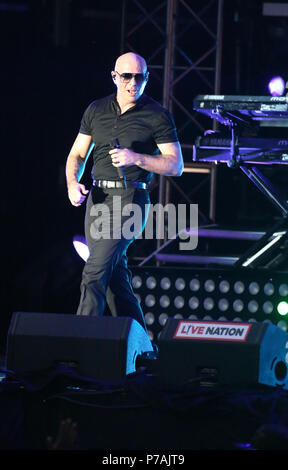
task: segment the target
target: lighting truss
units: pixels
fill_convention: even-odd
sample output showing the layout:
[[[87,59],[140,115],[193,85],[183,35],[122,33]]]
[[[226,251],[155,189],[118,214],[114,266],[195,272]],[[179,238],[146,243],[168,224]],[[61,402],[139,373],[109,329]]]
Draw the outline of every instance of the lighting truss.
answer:
[[[279,272],[274,273],[255,270],[239,269],[235,270],[217,269],[210,270],[204,269],[163,267],[139,268],[132,268],[132,286],[142,307],[150,337],[156,342],[168,318],[179,318],[199,320],[258,322],[271,322],[287,332],[288,328],[287,306],[288,302],[288,274]]]
[[[154,82],[158,83],[163,105],[173,113],[176,123],[184,157],[184,173],[201,173],[205,173],[204,180],[210,182],[209,215],[206,220],[215,220],[216,172],[216,166],[212,164],[206,165],[204,169],[199,165],[192,163],[191,157],[193,145],[193,140],[199,130],[203,131],[211,123],[193,110],[193,99],[200,90],[216,94],[220,93],[221,75],[223,12],[224,0],[212,0],[205,2],[198,0],[169,0],[161,2],[134,0],[122,0],[122,19],[121,52],[126,52],[127,48],[133,51],[145,56]],[[176,190],[178,195],[183,196],[180,186],[170,178],[163,176],[159,176],[158,201],[164,205],[170,202],[173,198],[172,189]],[[191,200],[194,195],[194,190],[192,195],[186,194]],[[162,242],[158,240],[157,247],[161,246]],[[213,122],[213,128],[217,128],[217,123]]]
[[[219,93],[221,81],[222,32],[223,0],[211,0],[207,2],[186,0],[170,0],[157,3],[137,0],[128,1],[123,0],[121,49],[123,53],[126,47],[133,51],[145,54],[150,69],[153,75],[159,82],[163,91],[163,105],[170,109],[174,114],[176,107],[186,116],[188,122],[180,123],[179,133],[191,123],[203,132],[205,129],[200,116],[192,110],[193,99],[197,93],[197,89],[205,89],[211,93]],[[142,41],[145,35],[150,37],[150,41]],[[191,136],[191,129],[187,134]]]

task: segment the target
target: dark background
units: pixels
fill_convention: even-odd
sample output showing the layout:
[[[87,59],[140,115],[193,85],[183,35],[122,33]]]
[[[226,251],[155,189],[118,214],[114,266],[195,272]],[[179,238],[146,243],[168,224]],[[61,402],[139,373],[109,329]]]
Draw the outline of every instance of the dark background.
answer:
[[[1,217],[1,312],[0,327],[2,350],[4,346],[7,330],[13,310],[74,313],[77,306],[80,280],[83,263],[72,246],[73,235],[83,233],[84,207],[74,209],[68,200],[65,182],[65,164],[68,153],[76,136],[83,111],[92,100],[113,92],[110,72],[118,55],[130,49],[122,34],[122,0],[88,1],[19,1],[0,2],[1,100]],[[287,79],[288,28],[287,18],[262,16],[262,0],[225,0],[224,4],[223,25],[223,53],[221,75],[221,94],[268,95],[267,83],[275,73]],[[216,223],[232,226],[255,226],[260,229],[270,224],[277,215],[273,208],[240,172],[221,167],[218,172],[216,211]],[[193,56],[209,45],[209,38],[200,41],[199,26],[180,11],[178,21],[178,30],[188,29],[181,37],[181,46]],[[128,39],[142,56],[149,57],[161,41],[152,23],[138,30],[137,36]],[[188,75],[186,79],[176,91],[193,114],[193,98],[199,93],[211,92],[203,81]],[[175,118],[181,142],[192,144],[199,131],[193,123],[183,125],[182,116],[175,111]],[[146,91],[161,103],[163,82],[152,73]],[[127,28],[139,21],[140,10],[132,0],[127,2]],[[203,187],[193,198],[203,212],[207,212],[207,187]],[[198,185],[197,175],[185,175],[179,183],[186,193],[194,185]],[[268,170],[278,183],[286,187],[286,168]],[[197,12],[214,2],[186,0],[188,4]],[[164,30],[166,17],[163,9],[159,11],[158,20]],[[156,1],[142,1],[147,11],[155,8]],[[144,243],[136,248],[147,253],[155,248]],[[206,20],[215,25],[215,11]],[[83,180],[89,185],[89,164]],[[191,152],[185,152],[184,161],[191,162]],[[156,59],[163,64],[164,48]],[[174,202],[181,197],[173,193]]]

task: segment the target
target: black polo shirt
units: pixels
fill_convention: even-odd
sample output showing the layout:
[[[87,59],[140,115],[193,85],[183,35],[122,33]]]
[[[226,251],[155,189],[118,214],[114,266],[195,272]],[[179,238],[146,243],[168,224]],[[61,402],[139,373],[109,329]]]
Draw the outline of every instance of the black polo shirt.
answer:
[[[96,100],[91,103],[85,111],[81,122],[80,133],[91,135],[95,145],[93,153],[93,164],[92,177],[96,179],[113,180],[119,179],[118,175],[117,168],[113,167],[109,150],[115,146],[115,139],[117,138],[119,142],[120,148],[128,148],[138,153],[154,155],[156,159],[159,153],[158,144],[178,141],[177,134],[173,118],[169,112],[152,98],[144,94],[137,100],[136,105],[121,115],[119,106],[116,100],[116,95],[114,94],[101,99]],[[145,170],[135,165],[125,167],[126,179],[132,181],[141,181],[149,183],[152,178],[152,173]]]

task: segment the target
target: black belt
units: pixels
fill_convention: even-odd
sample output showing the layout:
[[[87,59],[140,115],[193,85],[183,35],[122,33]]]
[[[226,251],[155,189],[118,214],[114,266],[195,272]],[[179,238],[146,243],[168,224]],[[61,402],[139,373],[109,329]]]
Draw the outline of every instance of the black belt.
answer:
[[[117,180],[116,181],[110,180],[93,180],[93,186],[96,186],[100,188],[114,189],[119,188],[125,188],[125,183],[121,181]],[[132,187],[140,189],[148,189],[148,184],[144,182],[132,181],[126,181],[126,187]]]

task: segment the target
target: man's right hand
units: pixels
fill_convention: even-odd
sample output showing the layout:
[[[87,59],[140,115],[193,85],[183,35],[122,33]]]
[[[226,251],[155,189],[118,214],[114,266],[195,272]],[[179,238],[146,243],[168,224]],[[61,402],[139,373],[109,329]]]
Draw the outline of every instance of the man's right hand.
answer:
[[[85,185],[78,183],[72,183],[68,188],[68,196],[70,201],[73,206],[79,207],[83,202],[86,198],[86,197],[89,192],[90,191],[85,188]]]

